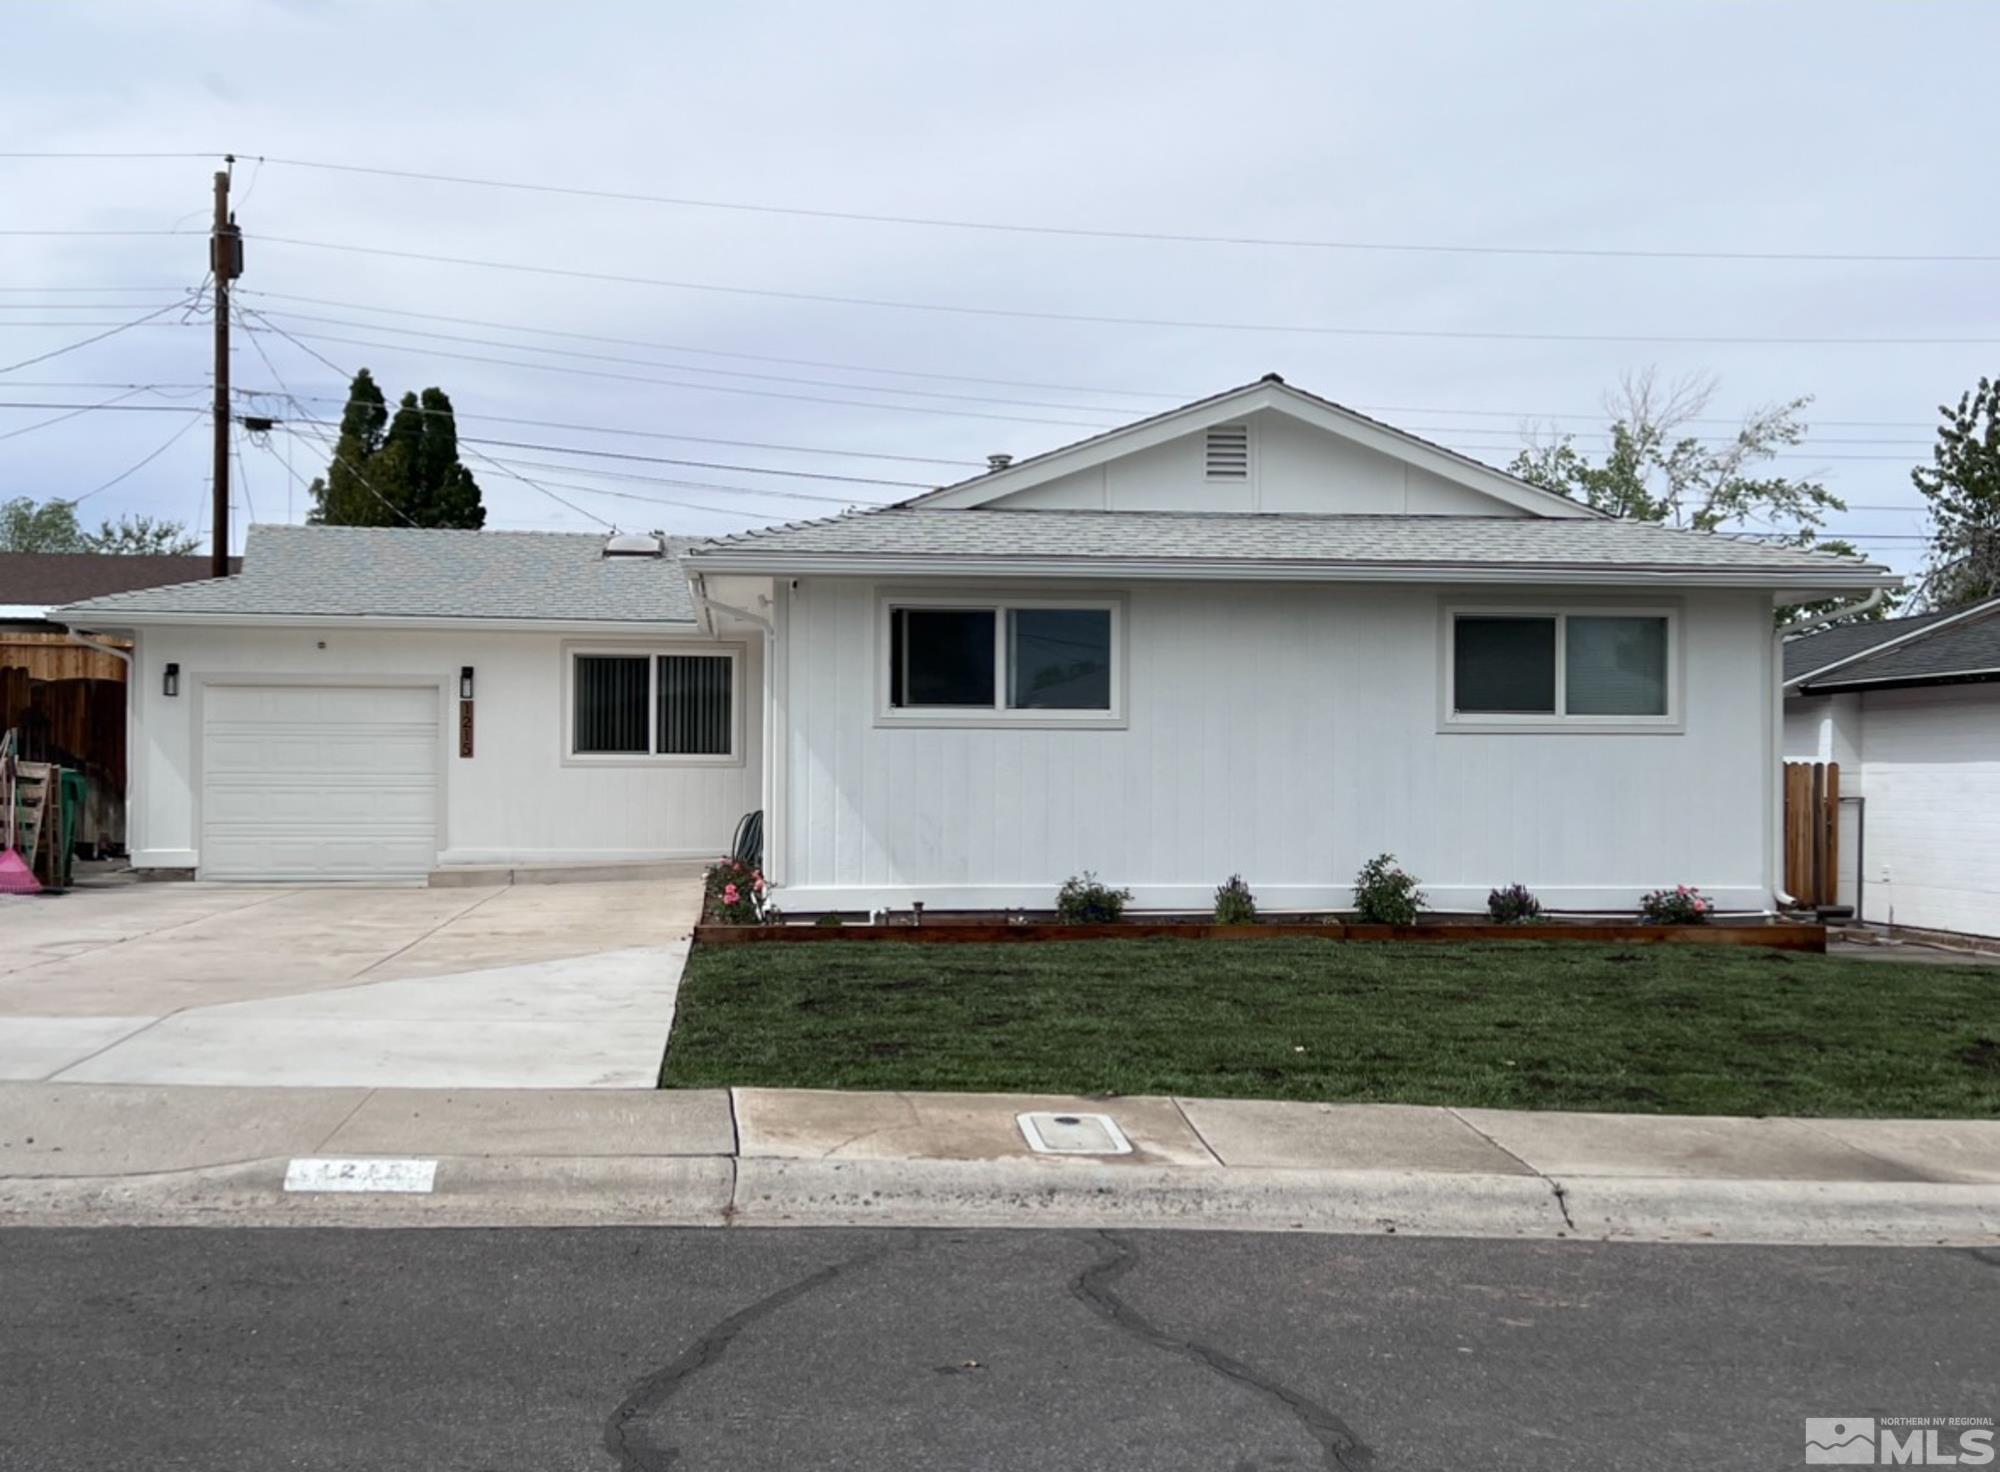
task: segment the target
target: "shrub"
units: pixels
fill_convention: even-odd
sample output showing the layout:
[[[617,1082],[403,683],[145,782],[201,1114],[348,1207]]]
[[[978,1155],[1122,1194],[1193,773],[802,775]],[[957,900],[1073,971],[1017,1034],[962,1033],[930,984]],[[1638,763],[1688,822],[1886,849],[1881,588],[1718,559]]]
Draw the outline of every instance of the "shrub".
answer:
[[[1085,871],[1066,880],[1057,894],[1056,913],[1059,922],[1074,924],[1111,923],[1118,920],[1131,896],[1128,890],[1110,888],[1100,883],[1093,872]]]
[[[813,923],[820,927],[841,927],[844,923],[842,916],[837,912],[828,911],[819,915]]]
[[[1254,924],[1258,917],[1254,895],[1240,875],[1232,874],[1226,882],[1215,890],[1213,922],[1223,925]]]
[[[1711,919],[1714,906],[1712,900],[1700,895],[1698,889],[1680,884],[1671,890],[1663,889],[1647,894],[1640,902],[1640,916],[1649,923],[1667,925],[1704,924]]]
[[[723,924],[753,924],[763,920],[766,883],[760,871],[730,856],[709,866],[704,877],[707,911],[713,919]]]
[[[1366,862],[1357,874],[1354,889],[1354,907],[1358,919],[1366,923],[1412,925],[1427,902],[1416,877],[1401,868],[1392,854],[1384,853]]]
[[[1487,903],[1489,919],[1498,924],[1515,925],[1536,923],[1542,919],[1542,907],[1540,902],[1524,884],[1516,883],[1490,892]]]

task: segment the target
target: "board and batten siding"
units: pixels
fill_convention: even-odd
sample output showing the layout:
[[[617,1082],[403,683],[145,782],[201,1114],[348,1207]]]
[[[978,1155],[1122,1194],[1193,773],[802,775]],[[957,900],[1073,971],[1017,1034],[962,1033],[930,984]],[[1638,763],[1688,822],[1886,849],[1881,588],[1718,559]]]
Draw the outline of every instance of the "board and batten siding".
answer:
[[[737,761],[683,765],[565,759],[565,665],[570,651],[709,650],[719,646],[681,631],[653,636],[312,628],[251,629],[152,627],[139,633],[132,680],[131,842],[137,867],[197,868],[202,827],[200,755],[205,690],[214,682],[421,686],[437,691],[440,865],[549,864],[713,857],[725,851],[741,815],[759,806],[763,735],[761,645],[755,640],[729,644],[740,660]],[[475,755],[458,756],[457,678],[466,664],[475,668]],[[180,664],[181,695],[170,699],[161,692],[165,663]]]
[[[1112,730],[886,728],[876,723],[878,585],[862,579],[805,579],[792,588],[784,615],[781,904],[798,911],[895,907],[1048,909],[1063,877],[1087,869],[1134,892],[1137,907],[1207,909],[1216,885],[1239,871],[1268,909],[1345,906],[1357,867],[1376,852],[1394,851],[1442,909],[1481,909],[1491,887],[1525,881],[1555,908],[1628,910],[1646,888],[1697,884],[1729,909],[1764,910],[1775,797],[1773,650],[1768,602],[1755,594],[1701,593],[1610,601],[1677,604],[1682,615],[1685,731],[1673,734],[1439,732],[1440,611],[1445,589],[1383,585],[1149,583],[1089,589],[1126,598],[1128,724]],[[1546,596],[1556,603],[1606,602],[1599,591]]]

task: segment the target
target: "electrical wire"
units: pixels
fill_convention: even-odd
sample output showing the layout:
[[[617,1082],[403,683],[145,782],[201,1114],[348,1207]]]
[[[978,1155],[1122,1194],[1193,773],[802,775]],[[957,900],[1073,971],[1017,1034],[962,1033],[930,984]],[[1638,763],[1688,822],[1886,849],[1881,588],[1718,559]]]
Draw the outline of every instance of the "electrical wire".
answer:
[[[76,342],[0,367],[1,375],[78,350],[155,320],[186,304],[187,298],[159,308],[142,316]]]
[[[48,406],[65,408],[69,411],[0,434],[0,440],[7,440],[64,422],[89,412],[114,408],[123,400],[145,391],[143,387],[136,387],[97,404],[74,406]],[[171,408],[176,406],[132,406],[150,408]]]
[[[2000,255],[1968,253],[1882,253],[1519,246],[1424,242],[1292,238],[1071,226],[866,212],[661,195],[308,160],[270,157],[268,163],[285,167],[544,194],[710,210],[952,230],[1185,244],[1339,251],[1576,258],[1839,263],[2000,263]]]
[[[974,410],[862,401],[730,385],[695,382],[552,363],[527,362],[409,344],[399,344],[327,334],[286,332],[293,342],[330,342],[382,352],[413,354],[500,366],[708,392],[866,409],[1050,426],[1095,431],[1118,427],[1104,422],[1003,414]],[[247,328],[252,333],[265,329]],[[279,330],[272,323],[267,330]],[[260,312],[259,321],[267,321]]]
[[[1246,322],[1120,316],[928,302],[716,284],[622,274],[259,234],[260,243],[471,268],[766,299],[966,316],[1105,325],[1374,339],[1401,338],[1428,340],[1644,344],[1723,346],[1762,345],[1827,346],[1987,346],[2000,344],[2000,337],[1866,337],[1718,335],[1651,333],[1569,333],[1361,327],[1344,325]]]
[[[157,459],[203,420],[191,417],[187,422],[178,427],[172,435],[155,449],[122,472],[79,496],[65,499],[70,506],[80,505],[103,491],[109,490]]]

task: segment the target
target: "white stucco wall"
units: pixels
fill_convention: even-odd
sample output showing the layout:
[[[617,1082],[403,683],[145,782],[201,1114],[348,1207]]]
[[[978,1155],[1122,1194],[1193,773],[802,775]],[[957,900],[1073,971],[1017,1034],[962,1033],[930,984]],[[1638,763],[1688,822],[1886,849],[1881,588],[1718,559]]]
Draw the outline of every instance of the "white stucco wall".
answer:
[[[130,766],[130,846],[140,867],[199,867],[199,755],[204,686],[216,680],[366,684],[373,678],[435,681],[440,692],[440,865],[554,863],[712,856],[724,850],[741,815],[760,805],[762,742],[760,644],[732,644],[739,652],[738,760],[725,765],[583,764],[564,760],[565,659],[568,647],[718,647],[698,640],[522,633],[155,627],[139,632],[131,687],[134,701]],[[476,668],[476,755],[458,756],[456,687],[459,668]],[[170,699],[162,694],[162,669],[169,660],[181,666],[181,694]]]
[[[940,908],[1047,907],[1063,877],[1086,868],[1134,890],[1139,907],[1206,908],[1221,880],[1240,871],[1268,908],[1344,906],[1355,869],[1377,851],[1395,851],[1442,909],[1482,909],[1489,888],[1519,880],[1562,909],[1627,909],[1649,887],[1695,883],[1730,908],[1766,909],[1776,781],[1775,707],[1769,603],[1757,594],[1692,593],[1681,596],[1685,730],[1672,734],[1439,732],[1440,588],[1150,582],[1127,587],[1129,725],[1111,730],[893,728],[876,724],[877,585],[819,578],[792,590],[784,614],[781,900],[797,909],[905,906],[914,898]]]

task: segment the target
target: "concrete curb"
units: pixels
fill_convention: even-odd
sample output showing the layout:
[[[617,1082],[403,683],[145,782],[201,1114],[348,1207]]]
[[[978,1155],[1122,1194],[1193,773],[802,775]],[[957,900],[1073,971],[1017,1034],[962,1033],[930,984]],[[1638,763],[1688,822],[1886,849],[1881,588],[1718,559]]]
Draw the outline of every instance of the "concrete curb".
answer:
[[[1078,1161],[810,1160],[719,1156],[521,1157],[443,1156],[430,1194],[304,1194],[284,1192],[284,1158],[174,1173],[105,1177],[0,1178],[0,1225],[77,1226],[856,1226],[1195,1229],[1562,1240],[1801,1245],[1991,1245],[2000,1241],[2000,1185],[1861,1182],[1729,1181],[1593,1177],[1557,1181],[1519,1175],[1118,1165]]]

